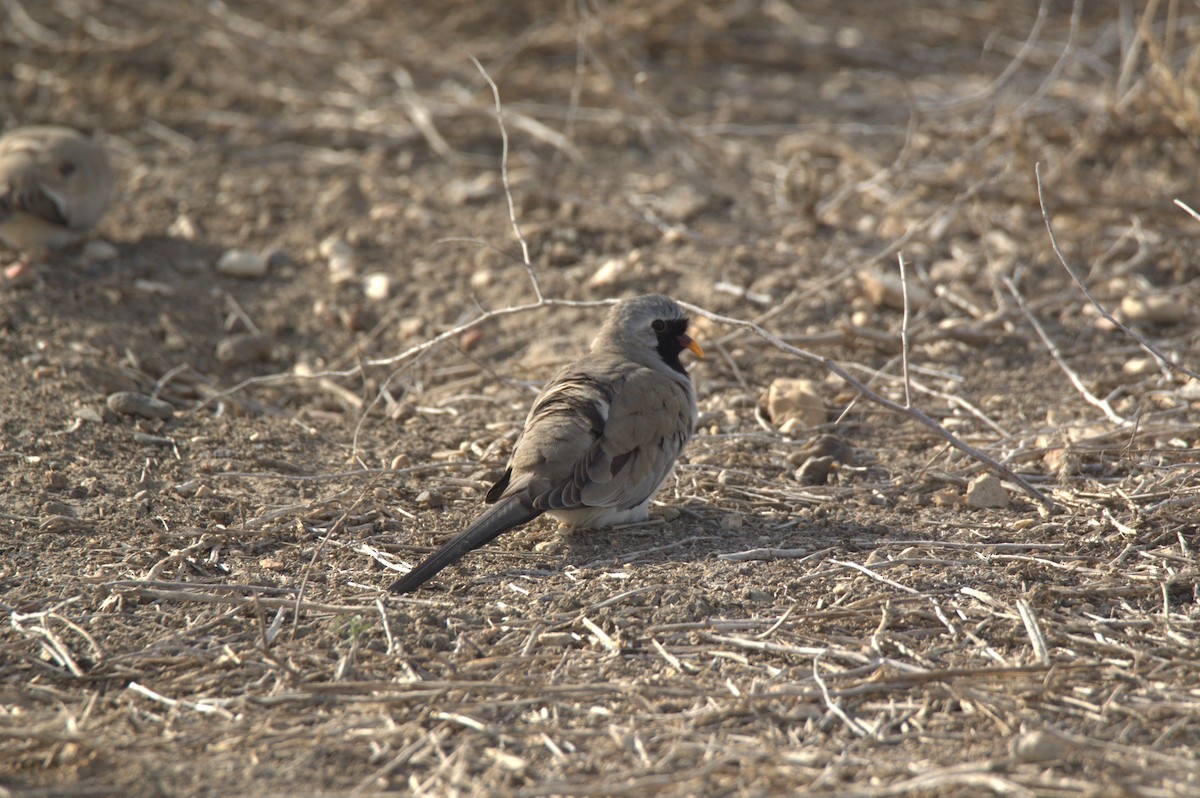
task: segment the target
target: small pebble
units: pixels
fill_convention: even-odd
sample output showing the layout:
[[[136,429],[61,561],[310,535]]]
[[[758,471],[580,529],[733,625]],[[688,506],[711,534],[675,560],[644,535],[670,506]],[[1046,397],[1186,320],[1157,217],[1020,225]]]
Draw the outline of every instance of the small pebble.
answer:
[[[323,240],[318,246],[319,253],[327,259],[329,279],[335,285],[358,281],[356,260],[353,248],[343,240],[334,235]]]
[[[119,414],[135,416],[143,418],[169,420],[174,416],[174,407],[167,402],[134,392],[122,391],[107,396],[106,403],[110,410]]]
[[[101,263],[116,260],[120,253],[114,245],[101,239],[94,239],[87,242],[84,246],[81,253],[84,260],[89,263]]]
[[[468,352],[474,349],[484,338],[484,334],[480,329],[476,328],[464,332],[460,337],[459,346],[464,352]]]
[[[1157,360],[1151,357],[1135,357],[1125,362],[1122,367],[1122,372],[1127,375],[1132,376],[1144,376],[1158,373],[1159,369]]]
[[[788,462],[794,465],[802,465],[809,459],[815,457],[829,457],[835,462],[848,464],[852,463],[853,453],[852,448],[836,435],[825,434],[817,437],[796,451],[788,455]]]
[[[356,265],[353,255],[338,253],[329,258],[328,264],[329,278],[332,284],[339,285],[356,281],[357,277]]]
[[[501,181],[493,171],[485,171],[470,179],[455,179],[446,184],[443,191],[444,195],[449,202],[456,205],[462,205],[487,199],[499,193],[502,189]]]
[[[176,295],[176,289],[167,283],[152,280],[140,279],[136,279],[133,284],[133,287],[140,292],[153,296],[172,297]]]
[[[416,503],[423,506],[431,508],[441,507],[445,504],[445,500],[439,493],[429,490],[425,490],[420,492],[416,498]]]
[[[44,476],[44,484],[47,490],[58,492],[65,490],[69,487],[69,482],[66,476],[57,471],[52,470],[46,472]]]
[[[725,531],[736,531],[741,529],[744,523],[743,518],[740,514],[731,514],[724,515],[720,522],[721,529]]]
[[[338,253],[349,254],[353,254],[352,248],[342,239],[336,235],[330,235],[318,243],[318,252],[320,256],[327,259]]]
[[[425,325],[424,319],[419,316],[411,316],[400,320],[397,326],[398,335],[402,340],[412,338],[422,333]]]
[[[176,494],[183,497],[190,497],[194,496],[197,490],[202,484],[199,479],[192,479],[172,486],[172,491]]]
[[[967,502],[971,507],[983,509],[997,509],[1007,507],[1009,500],[1007,492],[998,478],[990,474],[985,474],[971,481],[968,485],[966,493]]]
[[[778,378],[772,382],[768,390],[767,411],[772,421],[776,424],[782,426],[790,419],[797,419],[799,423],[807,427],[816,426],[827,422],[827,411],[814,383],[809,380],[785,378]],[[788,432],[796,432],[795,424]]]
[[[1061,760],[1067,757],[1071,750],[1068,742],[1056,735],[1043,731],[1034,731],[1019,736],[1010,741],[1010,752],[1017,760],[1027,763],[1036,763]]]
[[[218,260],[215,267],[217,272],[222,275],[246,279],[259,279],[266,276],[269,270],[268,259],[260,253],[244,249],[230,249],[223,253]]]
[[[189,241],[195,240],[198,236],[198,230],[196,224],[190,217],[185,214],[181,214],[172,223],[168,228],[167,233],[170,237],[178,238]]]
[[[218,342],[215,353],[218,360],[228,365],[243,365],[265,361],[271,356],[271,341],[268,335],[260,333],[245,333],[225,337]]]
[[[367,275],[363,278],[363,289],[365,298],[375,301],[387,300],[392,294],[395,281],[389,273],[375,272]]]
[[[610,285],[618,281],[624,273],[628,271],[630,264],[626,258],[612,258],[603,263],[593,274],[587,284],[592,287],[598,287]]]
[[[75,410],[75,417],[81,421],[86,422],[98,423],[104,420],[102,414],[96,407],[84,405]]]
[[[673,185],[658,197],[654,203],[661,214],[672,221],[685,222],[705,209],[712,203],[712,199],[694,186],[686,183]]]
[[[933,506],[938,507],[958,507],[962,505],[963,499],[954,487],[946,487],[933,493],[930,500]]]
[[[904,308],[904,286],[898,274],[863,271],[858,274],[860,286],[864,295],[872,305],[900,310]],[[930,294],[910,276],[907,283],[910,310],[925,307],[931,300]]]
[[[1164,293],[1144,296],[1127,296],[1122,299],[1120,310],[1126,320],[1132,323],[1169,324],[1183,321],[1188,315],[1187,307],[1175,298]]]
[[[815,486],[826,484],[833,469],[834,458],[827,456],[822,457],[810,457],[794,472],[795,479],[802,484]]]

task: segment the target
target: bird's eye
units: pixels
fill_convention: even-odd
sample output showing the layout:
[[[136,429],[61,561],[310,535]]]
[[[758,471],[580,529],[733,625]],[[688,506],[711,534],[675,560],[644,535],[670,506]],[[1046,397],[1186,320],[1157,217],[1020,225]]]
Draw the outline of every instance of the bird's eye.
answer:
[[[69,161],[64,161],[59,165],[58,169],[62,177],[69,177],[75,170],[75,164]]]
[[[662,319],[657,319],[652,322],[652,329],[656,332],[662,332],[666,328],[666,324]]]

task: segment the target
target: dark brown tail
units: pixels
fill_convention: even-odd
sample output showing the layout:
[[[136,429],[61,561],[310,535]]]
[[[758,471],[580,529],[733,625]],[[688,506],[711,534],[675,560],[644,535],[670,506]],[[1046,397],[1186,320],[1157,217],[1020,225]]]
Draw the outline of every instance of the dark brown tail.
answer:
[[[466,529],[448,541],[410,572],[397,580],[389,588],[390,592],[399,593],[412,592],[443,569],[455,563],[469,552],[487,543],[506,531],[531,520],[542,514],[543,510],[531,508],[521,496],[511,496],[491,506]]]

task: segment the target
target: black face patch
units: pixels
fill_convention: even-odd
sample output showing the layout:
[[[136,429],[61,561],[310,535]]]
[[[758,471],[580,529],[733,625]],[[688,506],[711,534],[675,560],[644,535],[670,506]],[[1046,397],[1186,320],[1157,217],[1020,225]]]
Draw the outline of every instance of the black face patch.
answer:
[[[650,325],[657,338],[656,350],[670,368],[682,374],[687,373],[680,360],[680,354],[687,345],[681,341],[686,334],[690,319],[684,318],[658,319]]]

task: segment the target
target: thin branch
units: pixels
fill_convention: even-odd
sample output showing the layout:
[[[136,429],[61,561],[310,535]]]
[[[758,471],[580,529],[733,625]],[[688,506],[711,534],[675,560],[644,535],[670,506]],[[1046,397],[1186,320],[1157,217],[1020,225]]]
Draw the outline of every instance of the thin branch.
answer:
[[[1200,221],[1200,214],[1186,203],[1177,198],[1172,202],[1182,209],[1198,221]]]
[[[747,330],[759,337],[779,350],[832,372],[849,384],[871,401],[895,412],[908,416],[929,429],[956,448],[987,466],[998,474],[1015,483],[1027,494],[1036,500],[1048,511],[1056,511],[1057,504],[1026,480],[986,453],[964,442],[935,420],[916,407],[906,407],[877,393],[852,374],[841,364],[831,359],[788,344],[778,337],[752,322],[713,313],[695,305],[680,303],[688,310],[712,321]]]
[[[1066,375],[1076,390],[1090,404],[1100,409],[1111,422],[1120,426],[1127,426],[1130,422],[1118,414],[1107,401],[1096,396],[1084,385],[1080,377],[1066,362],[1061,352],[1037,319],[1028,308],[1023,297],[1014,284],[1007,276],[1001,276],[1001,281],[1012,295],[1018,306],[1045,346],[1055,362]]]
[[[909,365],[909,337],[910,303],[907,281],[906,266],[902,253],[897,253],[903,300],[903,310],[901,332],[901,346],[902,372],[904,380],[904,387],[905,407],[912,407]]]
[[[1100,304],[1092,295],[1074,267],[1069,264],[1056,239],[1046,205],[1040,171],[1040,162],[1034,165],[1038,197],[1042,215],[1052,248],[1059,261],[1089,301],[1105,319],[1133,339],[1163,364],[1195,379],[1200,379],[1200,373],[1185,366],[1162,352],[1144,336],[1128,327],[1119,321]]]
[[[517,220],[508,171],[509,141],[504,119],[499,91],[497,86],[478,59],[473,55],[468,55],[489,86],[493,95],[496,119],[500,130],[502,142],[501,167],[501,177],[508,208],[510,221],[515,235],[521,246],[523,260],[536,297],[539,302],[543,300],[543,295],[538,278],[530,260],[528,245],[521,231]]]

